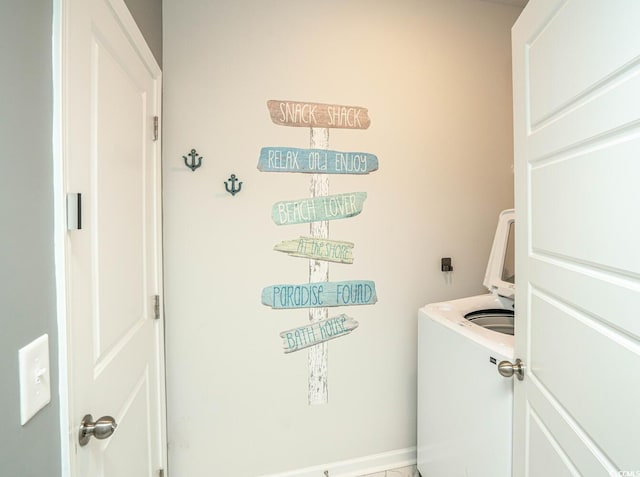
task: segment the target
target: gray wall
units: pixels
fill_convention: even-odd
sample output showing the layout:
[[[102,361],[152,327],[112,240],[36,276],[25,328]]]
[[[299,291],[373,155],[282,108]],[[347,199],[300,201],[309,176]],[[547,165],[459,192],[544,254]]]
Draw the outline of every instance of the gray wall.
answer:
[[[135,20],[152,52],[158,64],[162,67],[162,0],[124,0],[127,6]]]
[[[52,167],[52,70],[51,66],[52,30],[52,0],[4,0],[0,5],[0,123],[0,222],[2,229],[0,237],[0,375],[2,386],[0,401],[2,428],[0,435],[0,475],[28,477],[60,475],[60,448],[57,366],[57,340],[53,240]],[[23,427],[20,422],[18,366],[18,350],[45,332],[50,338],[52,402]]]
[[[0,4],[0,162],[0,381],[0,404],[2,425],[0,435],[0,476],[60,476],[60,448],[56,317],[53,230],[52,127],[52,0],[3,0]],[[20,422],[18,364],[18,349],[45,333],[49,334],[51,366],[52,402],[23,427]],[[128,0],[127,3],[159,63],[162,55],[161,6],[160,0]]]

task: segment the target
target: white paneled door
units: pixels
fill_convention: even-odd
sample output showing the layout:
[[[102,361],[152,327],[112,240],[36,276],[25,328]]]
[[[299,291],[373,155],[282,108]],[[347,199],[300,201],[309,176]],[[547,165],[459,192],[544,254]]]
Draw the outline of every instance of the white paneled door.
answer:
[[[526,365],[524,380],[515,382],[514,475],[534,477],[640,475],[640,35],[640,3],[636,0],[530,0],[513,29],[514,103],[517,240],[516,354]]]
[[[122,0],[62,0],[62,139],[65,170],[64,187],[67,193],[81,193],[81,229],[67,231],[65,247],[69,408],[68,438],[71,470],[74,477],[157,477],[166,466],[163,329],[161,294],[161,222],[160,143],[155,126],[160,115],[160,70]],[[104,416],[111,416],[118,425],[110,438],[108,424],[96,427],[84,446],[79,441],[80,423],[90,413],[95,421]]]

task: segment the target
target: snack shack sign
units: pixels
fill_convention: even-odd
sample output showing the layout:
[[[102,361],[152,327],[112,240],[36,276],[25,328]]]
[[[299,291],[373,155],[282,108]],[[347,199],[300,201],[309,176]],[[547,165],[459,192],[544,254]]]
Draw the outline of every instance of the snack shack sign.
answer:
[[[370,120],[367,109],[362,107],[301,102],[273,100],[269,100],[267,104],[272,122],[278,125],[294,127],[361,129],[367,129],[370,124]]]

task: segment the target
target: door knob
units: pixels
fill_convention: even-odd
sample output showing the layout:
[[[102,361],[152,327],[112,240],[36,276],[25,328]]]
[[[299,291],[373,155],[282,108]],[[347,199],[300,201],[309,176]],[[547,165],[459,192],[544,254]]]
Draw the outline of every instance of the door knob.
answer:
[[[79,431],[79,442],[80,446],[85,446],[89,441],[92,436],[98,439],[105,439],[111,436],[115,430],[117,426],[114,418],[110,416],[103,416],[93,423],[93,418],[91,414],[86,414],[82,420]]]
[[[524,380],[524,373],[525,365],[520,359],[516,359],[515,364],[508,361],[501,361],[498,365],[498,370],[499,374],[505,377],[512,377],[515,373],[518,380]]]

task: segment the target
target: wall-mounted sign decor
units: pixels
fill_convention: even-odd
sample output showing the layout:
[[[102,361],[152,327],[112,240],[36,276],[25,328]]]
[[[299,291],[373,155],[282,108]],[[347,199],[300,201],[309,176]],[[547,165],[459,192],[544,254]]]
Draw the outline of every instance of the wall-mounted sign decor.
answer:
[[[307,127],[310,133],[310,148],[268,147],[261,148],[258,169],[264,172],[307,173],[311,176],[310,186],[311,198],[278,202],[272,206],[272,219],[278,225],[309,223],[310,236],[281,242],[275,246],[274,250],[309,259],[309,283],[276,285],[263,288],[262,303],[275,309],[292,308],[308,308],[309,325],[282,332],[283,346],[286,353],[309,347],[308,404],[323,404],[328,402],[328,340],[348,333],[357,327],[357,321],[343,315],[329,318],[328,307],[372,304],[377,301],[374,281],[357,281],[329,282],[329,262],[353,264],[353,243],[329,240],[328,221],[353,217],[361,213],[367,193],[355,192],[329,195],[329,174],[354,175],[368,174],[378,169],[378,158],[373,154],[361,152],[345,152],[329,150],[329,132],[331,128],[366,129],[371,125],[367,109],[362,107],[294,101],[268,100],[267,106],[273,123],[280,126]]]
[[[281,332],[282,344],[285,353],[290,353],[349,334],[358,327],[358,322],[354,319],[342,313],[341,315],[308,325]]]
[[[311,237],[299,237],[298,239],[283,241],[274,246],[274,250],[286,253],[291,256],[317,260],[321,260],[339,263],[349,264],[353,264],[353,252],[354,244],[350,242],[330,240],[326,239],[318,239]]]
[[[346,306],[375,304],[377,300],[375,285],[373,281],[362,280],[358,281],[322,282],[298,284],[281,284],[265,287],[262,292],[262,304],[278,309]]]
[[[321,196],[319,197],[277,202],[272,207],[272,219],[278,225],[285,225],[334,220],[347,218],[355,216],[361,213],[364,202],[367,196],[366,192],[353,192],[344,194]]]
[[[367,129],[370,124],[367,108],[356,106],[333,105],[325,104],[292,101],[270,100],[266,103],[273,123],[279,125],[297,127],[328,128],[363,129]]]
[[[257,168],[264,172],[288,172],[334,174],[366,174],[378,170],[378,158],[373,154],[361,152],[346,152],[318,149],[307,149],[280,147],[263,147],[261,151]]]

